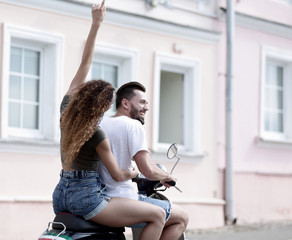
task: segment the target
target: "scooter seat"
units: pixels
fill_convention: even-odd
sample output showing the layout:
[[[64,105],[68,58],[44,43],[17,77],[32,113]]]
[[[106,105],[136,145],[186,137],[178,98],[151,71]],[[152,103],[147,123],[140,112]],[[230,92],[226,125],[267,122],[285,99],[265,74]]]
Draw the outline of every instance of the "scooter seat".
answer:
[[[65,213],[61,212],[63,213],[58,213],[54,219],[53,228],[53,229],[62,230],[63,226],[54,222],[59,222],[63,223],[66,227],[66,229],[79,232],[109,232],[122,233],[125,231],[125,227],[111,227],[98,224],[89,220],[85,220],[83,217],[69,213]]]

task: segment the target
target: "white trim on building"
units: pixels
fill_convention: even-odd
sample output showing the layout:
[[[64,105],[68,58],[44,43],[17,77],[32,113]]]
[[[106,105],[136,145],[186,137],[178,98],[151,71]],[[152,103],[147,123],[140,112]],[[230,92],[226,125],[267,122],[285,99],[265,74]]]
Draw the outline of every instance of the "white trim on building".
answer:
[[[155,59],[154,78],[154,105],[155,106],[153,117],[153,150],[158,152],[167,150],[169,143],[160,143],[158,134],[159,130],[160,92],[161,70],[179,73],[183,74],[184,78],[183,95],[184,108],[183,109],[184,116],[183,125],[183,145],[180,146],[181,151],[184,155],[203,156],[200,147],[200,128],[201,96],[200,81],[201,83],[200,70],[200,62],[196,59],[190,59],[167,54],[156,53]],[[173,109],[173,114],[176,115],[176,109]]]
[[[268,46],[262,46],[261,79],[261,103],[260,126],[260,139],[267,142],[286,143],[292,144],[292,129],[291,125],[292,117],[292,65],[292,52],[287,50]],[[274,101],[269,105],[281,105],[282,111],[281,116],[283,117],[279,120],[281,125],[282,131],[270,131],[266,129],[266,125],[267,117],[265,114],[267,101],[268,96],[266,96],[267,92],[267,73],[266,69],[267,67],[267,63],[271,63],[281,68],[283,71],[281,80],[283,88],[278,90],[281,94],[274,97],[274,99],[268,101]],[[280,88],[276,86],[272,86],[275,88]]]
[[[5,141],[5,146],[10,142],[16,142],[21,145],[21,142],[25,144],[28,142],[35,147],[39,146],[43,142],[45,146],[54,145],[58,142],[59,136],[58,121],[59,123],[59,113],[58,109],[60,98],[62,78],[63,46],[64,39],[63,36],[37,30],[20,27],[7,24],[4,24],[3,48],[2,73],[2,98],[1,133],[1,140],[0,145],[3,145]],[[19,46],[33,46],[39,48],[43,56],[42,56],[40,64],[41,74],[41,86],[39,90],[40,105],[39,122],[40,127],[36,130],[20,129],[17,132],[17,129],[9,127],[8,122],[8,107],[10,56],[10,52],[12,44],[16,44]],[[19,147],[14,149],[18,152]],[[54,119],[51,121],[47,121],[47,119]],[[47,111],[43,111],[44,107]],[[12,144],[10,150],[13,149]]]

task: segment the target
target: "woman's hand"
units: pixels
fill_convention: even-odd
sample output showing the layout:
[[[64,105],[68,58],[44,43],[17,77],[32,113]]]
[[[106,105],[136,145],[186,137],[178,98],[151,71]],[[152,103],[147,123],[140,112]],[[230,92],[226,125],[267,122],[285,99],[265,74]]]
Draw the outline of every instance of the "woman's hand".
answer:
[[[133,166],[132,170],[128,170],[130,173],[130,179],[135,178],[138,174],[139,173],[138,170],[136,170]]]
[[[93,26],[95,24],[99,25],[103,22],[106,10],[105,4],[105,0],[103,0],[101,4],[94,4],[92,7],[92,22]]]
[[[118,180],[114,179],[117,181],[124,181],[129,180],[136,177],[137,176],[139,172],[134,168],[133,167],[130,171],[130,169],[126,170],[121,170],[123,173],[123,177],[122,177]]]
[[[105,138],[101,143],[100,142],[96,148],[96,151],[101,160],[113,179],[118,182],[121,181],[125,181],[133,178],[137,176],[138,172],[135,168],[123,170],[120,169],[111,151],[110,146],[109,139]]]
[[[105,0],[103,0],[101,4],[97,4],[92,6],[92,23],[89,34],[87,38],[87,39],[83,53],[81,62],[76,74],[72,81],[66,94],[67,95],[73,95],[78,87],[85,82],[86,78],[87,75],[90,69],[92,62],[93,55],[95,43],[96,38],[98,30],[104,18],[106,10],[105,5]]]

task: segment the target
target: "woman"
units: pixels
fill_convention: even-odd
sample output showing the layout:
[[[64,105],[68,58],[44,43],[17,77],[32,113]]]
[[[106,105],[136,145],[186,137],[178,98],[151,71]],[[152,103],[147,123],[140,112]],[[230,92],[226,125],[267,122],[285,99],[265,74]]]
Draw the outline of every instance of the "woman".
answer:
[[[95,80],[85,83],[85,79],[87,75],[91,65],[96,36],[105,14],[105,0],[101,4],[92,6],[92,24],[84,50],[81,63],[77,72],[71,83],[68,91],[63,99],[61,106],[61,150],[62,168],[60,180],[53,193],[53,204],[55,213],[66,211],[82,216],[87,220],[89,219],[97,223],[115,227],[127,226],[143,222],[148,223],[141,233],[140,239],[159,239],[165,222],[165,213],[162,208],[150,204],[129,199],[119,198],[109,198],[104,195],[102,185],[97,170],[99,160],[101,160],[107,168],[115,181],[121,181],[132,178],[137,174],[136,170],[131,171],[125,170],[120,170],[111,152],[109,142],[102,130],[97,126],[102,117],[103,113],[109,109],[113,101],[114,88],[108,83],[102,80]]]

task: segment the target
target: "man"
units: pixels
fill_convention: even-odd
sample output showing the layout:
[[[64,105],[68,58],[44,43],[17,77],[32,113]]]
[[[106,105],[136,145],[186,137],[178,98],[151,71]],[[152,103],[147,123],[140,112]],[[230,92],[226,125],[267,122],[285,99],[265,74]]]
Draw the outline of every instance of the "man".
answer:
[[[145,115],[148,110],[148,103],[145,97],[146,88],[138,82],[130,82],[120,87],[117,92],[116,107],[117,111],[115,115],[108,118],[104,118],[100,125],[107,135],[109,139],[112,151],[121,169],[132,169],[132,160],[134,160],[140,172],[147,178],[151,180],[160,180],[165,186],[170,187],[166,182],[169,181],[175,181],[176,179],[156,166],[152,160],[147,145],[145,133],[143,126],[145,119]],[[172,205],[167,201],[153,199],[140,195],[138,196],[131,180],[123,182],[115,182],[107,171],[105,167],[101,164],[100,171],[101,180],[107,185],[107,194],[112,197],[121,197],[134,199],[155,204],[163,208],[167,214],[167,221],[160,239],[171,240],[177,240],[185,230],[188,223],[188,214],[182,209],[176,205]]]

